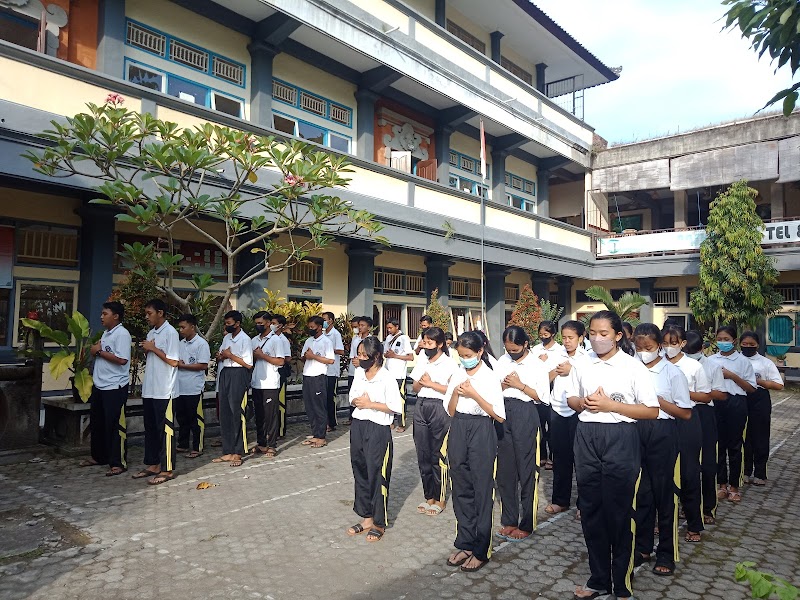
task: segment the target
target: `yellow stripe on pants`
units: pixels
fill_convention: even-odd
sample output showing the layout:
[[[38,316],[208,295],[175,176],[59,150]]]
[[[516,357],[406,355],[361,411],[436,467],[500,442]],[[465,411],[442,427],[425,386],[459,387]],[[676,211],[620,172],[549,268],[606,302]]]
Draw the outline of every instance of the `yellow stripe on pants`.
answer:
[[[279,397],[279,437],[284,437],[286,429],[286,386],[282,385],[280,390]]]
[[[539,494],[539,487],[541,455],[540,447],[541,435],[541,428],[537,428],[537,431],[535,443],[535,468],[533,484],[534,485],[533,496],[533,531],[537,530],[538,516]]]
[[[674,465],[673,481],[674,485],[673,490],[673,537],[674,555],[673,560],[678,563],[680,559],[679,554],[678,520],[679,506],[679,496],[681,480],[680,459],[680,454],[679,452]]]
[[[204,420],[203,399],[202,392],[200,398],[198,402],[197,409],[197,423],[199,427],[200,431],[199,442],[199,452],[203,453],[204,447],[204,437],[205,425]]]
[[[248,444],[246,432],[246,417],[247,395],[247,391],[245,391],[241,405],[241,421],[242,429],[243,449],[243,453],[247,454]]]
[[[121,409],[118,424],[118,429],[120,441],[120,449],[121,463],[123,468],[127,469],[126,443],[127,437],[125,406],[123,405]]]
[[[492,543],[491,537],[494,532],[494,507],[496,495],[496,482],[497,462],[497,458],[495,458],[493,467],[492,486],[492,502],[489,508],[492,514],[490,534],[490,539],[487,551],[487,560],[491,558],[493,548]]]
[[[401,421],[401,425],[404,429],[406,426],[406,380],[404,377],[399,384],[399,389],[401,397],[402,402]]]
[[[166,471],[170,472],[174,470],[174,466],[172,463],[172,449],[174,434],[174,425],[173,402],[172,398],[170,398],[167,405],[165,416],[165,423],[166,467]]]
[[[625,585],[628,590],[632,590],[632,576],[634,568],[635,541],[636,531],[636,521],[635,516],[638,492],[641,480],[641,468],[636,481],[632,503],[633,513],[631,520],[631,532],[632,536],[631,541],[631,552],[629,564],[626,574],[625,581]]]
[[[440,452],[439,463],[441,472],[440,493],[440,501],[444,502],[446,498],[448,476],[447,448],[449,432],[444,437]]]
[[[382,478],[381,487],[381,491],[383,498],[385,520],[384,527],[389,527],[388,510],[388,496],[387,475],[389,456],[390,455],[391,441],[387,444],[387,448],[384,457],[381,472]]]
[[[747,433],[749,422],[749,417],[745,420],[745,425],[743,433],[743,440],[741,452],[740,471],[738,481],[738,488],[741,488],[744,482],[744,450],[745,442],[747,438]],[[733,475],[731,474],[731,480]]]

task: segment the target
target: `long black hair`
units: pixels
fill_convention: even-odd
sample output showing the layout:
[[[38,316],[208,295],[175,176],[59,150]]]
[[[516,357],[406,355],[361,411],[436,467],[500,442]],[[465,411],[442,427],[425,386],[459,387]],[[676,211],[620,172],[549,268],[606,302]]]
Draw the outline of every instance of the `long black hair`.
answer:
[[[575,320],[569,320],[562,325],[561,328],[562,334],[564,330],[571,330],[575,332],[579,337],[585,335],[586,329],[583,323],[579,321]]]
[[[483,344],[483,348],[485,352],[484,354],[488,353],[490,355],[496,358],[496,355],[493,350],[491,346],[488,338],[484,332],[480,330],[473,330],[481,339]]]
[[[540,332],[543,329],[548,332],[554,337],[557,332],[557,328],[556,324],[552,321],[548,320],[543,320],[539,325],[536,332]]]
[[[527,350],[530,343],[530,338],[523,328],[519,326],[512,325],[505,329],[502,335],[502,339],[504,343],[509,342],[516,345],[525,347]]]
[[[661,330],[653,323],[640,323],[635,329],[633,334],[634,340],[638,337],[647,337],[651,339],[661,346],[663,342],[663,338]]]
[[[616,342],[618,348],[630,356],[635,356],[635,351],[626,337],[623,327],[623,322],[618,314],[609,310],[604,310],[596,313],[590,318],[590,323],[596,320],[608,320],[614,332],[622,334],[622,336],[620,340]]]
[[[375,336],[368,336],[360,343],[358,349],[363,351],[369,359],[374,359],[376,364],[380,367],[384,364],[383,347],[382,342]]]
[[[686,344],[683,350],[684,354],[694,354],[702,352],[703,348],[703,337],[696,331],[690,330],[685,333]]]
[[[442,352],[449,357],[448,345],[446,340],[444,331],[440,328],[432,326],[422,330],[422,337],[424,337],[433,340],[437,345],[442,343]]]
[[[670,324],[672,325],[665,326],[662,332],[662,336],[664,340],[669,339],[673,337],[677,338],[678,342],[685,341],[686,339],[686,332],[682,326],[678,325]]]
[[[482,351],[481,358],[486,365],[491,369],[493,369],[488,357],[483,338],[478,331],[467,331],[458,336],[457,346],[464,347],[477,353]]]
[[[716,336],[723,332],[729,334],[733,340],[735,344],[738,339],[738,334],[737,330],[734,326],[730,325],[724,325],[719,327],[716,331]]]

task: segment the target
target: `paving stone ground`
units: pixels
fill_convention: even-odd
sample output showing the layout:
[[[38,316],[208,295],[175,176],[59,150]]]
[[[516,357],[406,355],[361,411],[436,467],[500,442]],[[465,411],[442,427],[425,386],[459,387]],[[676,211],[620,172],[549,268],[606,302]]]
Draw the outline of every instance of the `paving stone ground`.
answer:
[[[18,541],[17,550],[0,553],[0,599],[110,600],[179,597],[198,599],[394,599],[463,598],[510,600],[520,598],[571,599],[574,586],[585,581],[589,571],[581,530],[572,510],[552,518],[540,510],[538,532],[522,543],[497,543],[491,563],[477,574],[465,574],[444,565],[455,535],[455,520],[450,507],[436,518],[416,514],[416,505],[423,500],[411,432],[395,435],[395,456],[389,503],[392,526],[379,544],[346,536],[345,529],[358,520],[352,511],[353,487],[347,427],[340,427],[326,448],[313,450],[300,445],[308,429],[302,422],[292,426],[277,459],[256,458],[237,469],[209,463],[212,453],[195,461],[179,458],[179,478],[155,488],[125,476],[106,478],[103,470],[78,468],[75,459],[51,459],[0,468],[0,536]],[[707,531],[701,544],[680,543],[681,558],[675,578],[662,578],[642,569],[633,584],[637,600],[683,599],[740,600],[750,597],[746,588],[733,581],[733,568],[738,561],[753,560],[762,568],[799,583],[800,572],[800,393],[774,393],[771,480],[766,488],[745,487],[741,505],[722,504],[717,525]],[[543,473],[541,509],[549,498],[551,474]],[[136,467],[142,458],[141,447],[132,447],[130,461]],[[214,482],[215,488],[196,490],[200,481]]]

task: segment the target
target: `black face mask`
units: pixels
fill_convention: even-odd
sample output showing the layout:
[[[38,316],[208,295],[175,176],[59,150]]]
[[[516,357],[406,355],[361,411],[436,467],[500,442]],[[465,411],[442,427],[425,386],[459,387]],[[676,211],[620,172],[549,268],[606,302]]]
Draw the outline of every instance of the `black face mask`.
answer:
[[[746,357],[752,357],[756,355],[758,349],[754,347],[742,347],[741,349],[741,353]]]
[[[307,330],[310,335],[316,338],[317,330],[315,329],[308,328]]]
[[[225,328],[226,332],[231,334],[235,333],[236,329],[236,325],[226,325]]]
[[[431,359],[439,352],[439,348],[430,349],[427,348],[423,349],[427,357],[427,358]]]
[[[375,359],[369,358],[371,359],[359,359],[359,366],[363,368],[366,371],[373,367],[375,363]]]
[[[541,343],[545,346],[546,346],[552,341],[552,337],[541,337]]]
[[[524,355],[525,351],[525,349],[521,350],[523,351],[513,353],[511,352],[507,352],[509,356],[513,361],[517,361],[518,360]]]
[[[256,325],[255,327],[256,331],[260,334],[264,333],[266,330],[266,326],[264,325]]]

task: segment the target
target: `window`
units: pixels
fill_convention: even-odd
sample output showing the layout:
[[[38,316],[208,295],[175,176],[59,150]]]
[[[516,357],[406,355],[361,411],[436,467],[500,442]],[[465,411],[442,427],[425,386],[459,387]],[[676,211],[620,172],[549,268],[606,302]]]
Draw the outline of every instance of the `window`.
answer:
[[[176,77],[169,77],[167,85],[167,93],[178,98],[198,104],[203,106],[207,106],[208,88]]]
[[[462,155],[460,159],[460,168],[470,172],[475,172],[475,161],[468,157]]]
[[[223,95],[217,92],[212,92],[211,95],[212,108],[220,112],[236,117],[241,118],[243,115],[243,105],[242,101]]]
[[[488,187],[484,185],[480,184],[476,184],[474,189],[473,194],[480,197],[484,199],[488,199]]]
[[[518,301],[519,297],[519,284],[505,284],[505,303],[514,303]]]
[[[326,116],[326,103],[323,99],[303,91],[300,93],[300,107],[307,111],[320,116]]]
[[[425,282],[426,278],[426,273],[410,271],[376,268],[374,275],[374,292],[393,295],[400,295],[425,296],[426,292]]]
[[[313,304],[322,304],[322,297],[312,296],[307,296],[287,295],[287,302],[294,302],[302,304],[303,302],[307,302]]]
[[[520,190],[522,189],[522,179],[518,177],[514,176],[512,176],[511,181],[511,187]]]
[[[127,80],[135,84],[160,92],[164,92],[166,77],[164,74],[148,67],[129,62],[127,65]]]
[[[525,82],[529,85],[533,86],[533,79],[532,74],[504,56],[501,56],[501,66],[509,72]]]
[[[330,103],[330,118],[334,121],[349,127],[351,124],[351,113],[350,109],[333,103]]]
[[[30,225],[18,227],[16,237],[16,251],[18,263],[78,268],[78,236],[76,230],[44,226]]]
[[[209,56],[208,52],[201,50],[183,42],[176,40],[172,40],[170,44],[170,60],[177,63],[205,72],[207,72],[209,67]]]
[[[230,82],[240,86],[244,86],[244,66],[224,58],[218,56],[214,56],[212,62],[212,71],[213,75],[219,78]]]
[[[425,307],[423,306],[407,306],[406,310],[407,314],[408,328],[407,335],[413,340],[420,335],[420,318],[424,315]]]
[[[6,10],[0,9],[0,39],[33,50],[38,50],[39,44],[39,39],[40,21],[24,15]]]
[[[798,299],[798,286],[791,284],[787,285],[777,285],[774,287],[775,291],[782,295],[783,300],[782,301],[783,304],[793,304],[797,303]]]
[[[284,133],[291,135],[295,135],[296,127],[296,122],[292,119],[279,115],[275,114],[273,117],[273,128]]]
[[[505,174],[504,172],[504,182],[506,186],[510,186],[511,185],[510,181],[510,174],[506,172]]]
[[[486,54],[486,47],[485,43],[452,21],[448,19],[446,23],[446,30],[482,54]]]
[[[332,133],[328,133],[328,146],[333,149],[345,153],[350,153],[350,141],[348,138]]]
[[[273,80],[273,89],[272,94],[273,98],[288,103],[295,106],[297,102],[297,89],[276,80]]]
[[[506,198],[508,205],[518,209],[523,210],[527,212],[536,213],[536,203],[535,201],[516,196],[513,196],[509,194],[506,194]]]
[[[322,259],[312,258],[307,258],[302,261],[294,264],[290,267],[289,276],[289,286],[294,287],[311,287],[322,288]]]
[[[677,287],[672,289],[654,289],[652,301],[655,306],[679,306],[679,291]]]
[[[449,154],[449,164],[453,166],[458,166],[458,155],[454,152],[451,151]]]
[[[72,285],[66,285],[60,284],[19,282],[18,291],[17,313],[18,317],[17,341],[25,334],[25,329],[18,320],[25,317],[31,312],[36,312],[39,320],[55,330],[67,330],[66,316],[71,315],[74,310],[76,286]]]
[[[127,21],[127,36],[126,40],[129,45],[154,53],[162,57],[166,56],[167,39],[165,35],[149,29],[131,21]]]
[[[300,121],[298,124],[298,137],[324,146],[326,130],[314,125],[313,125]]]
[[[481,282],[479,279],[459,278],[450,278],[450,296],[454,298],[472,301],[480,301],[481,297]]]
[[[449,186],[453,188],[459,188],[459,179],[458,177],[453,175],[449,175]]]
[[[778,315],[769,318],[767,327],[768,343],[784,345],[794,345],[794,338],[795,324],[793,318],[787,315]]]
[[[476,185],[474,182],[464,179],[459,179],[459,189],[467,193],[473,193],[473,186]]]

